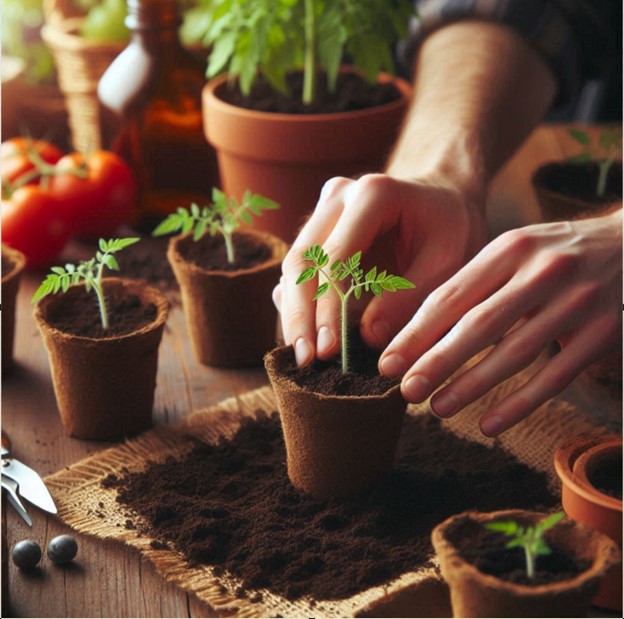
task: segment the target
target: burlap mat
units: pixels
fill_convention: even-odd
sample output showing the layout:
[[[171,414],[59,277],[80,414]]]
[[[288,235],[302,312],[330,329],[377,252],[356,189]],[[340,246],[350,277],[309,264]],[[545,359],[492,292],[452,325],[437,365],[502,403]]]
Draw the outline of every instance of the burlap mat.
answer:
[[[189,568],[177,551],[151,548],[149,538],[138,536],[136,530],[125,528],[127,516],[115,499],[117,490],[103,488],[100,483],[109,474],[123,475],[123,470],[137,471],[143,469],[148,461],[163,461],[169,456],[180,457],[193,447],[189,434],[205,441],[214,441],[222,436],[233,437],[243,418],[254,415],[258,408],[268,412],[276,410],[274,395],[268,386],[193,414],[173,426],[161,426],[121,445],[100,452],[45,479],[58,507],[58,518],[80,532],[124,543],[137,549],[152,561],[164,578],[195,594],[219,615],[244,617],[267,616],[300,617],[401,616],[449,616],[447,594],[435,569],[430,568],[408,573],[382,587],[375,587],[344,600],[330,601],[303,599],[291,602],[262,589],[262,601],[253,603],[248,599],[238,599],[234,593],[240,582],[226,576],[217,577],[210,566]],[[559,493],[559,484],[552,467],[553,453],[557,445],[567,437],[587,431],[599,434],[621,430],[621,419],[603,419],[600,424],[567,402],[551,401],[532,414],[530,418],[495,441],[522,462],[546,474],[552,491]],[[496,442],[482,436],[475,421],[491,404],[518,387],[521,377],[509,380],[444,425],[458,436],[487,445]],[[427,414],[428,406],[424,404],[408,408],[411,415]]]

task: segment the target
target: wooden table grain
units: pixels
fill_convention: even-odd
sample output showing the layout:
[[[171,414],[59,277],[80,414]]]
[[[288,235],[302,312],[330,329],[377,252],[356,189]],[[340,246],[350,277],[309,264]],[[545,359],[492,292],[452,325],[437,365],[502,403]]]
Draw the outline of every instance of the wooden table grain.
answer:
[[[2,543],[3,616],[28,617],[197,617],[214,616],[210,608],[195,597],[164,581],[150,564],[134,550],[115,544],[108,544],[71,531],[52,517],[32,508],[33,528],[28,528],[10,507],[2,512]],[[15,350],[16,366],[13,372],[2,378],[2,427],[11,438],[14,455],[45,476],[77,461],[111,444],[71,439],[64,434],[56,408],[46,351],[33,319],[30,299],[41,277],[40,272],[24,276],[18,297]],[[161,346],[154,414],[155,424],[171,423],[198,409],[213,405],[226,398],[266,384],[264,369],[232,371],[207,368],[197,362],[190,347],[180,305],[172,307]],[[491,187],[488,206],[490,234],[494,237],[509,228],[539,222],[540,215],[530,184],[531,174],[541,162],[560,159],[575,152],[576,146],[562,126],[540,126],[530,137],[500,173]],[[44,558],[37,570],[29,574],[19,571],[8,559],[8,551],[14,543],[25,538],[35,539],[44,549],[52,538],[62,533],[72,533],[79,542],[79,555],[73,564],[63,570]],[[607,404],[621,408],[621,401]]]

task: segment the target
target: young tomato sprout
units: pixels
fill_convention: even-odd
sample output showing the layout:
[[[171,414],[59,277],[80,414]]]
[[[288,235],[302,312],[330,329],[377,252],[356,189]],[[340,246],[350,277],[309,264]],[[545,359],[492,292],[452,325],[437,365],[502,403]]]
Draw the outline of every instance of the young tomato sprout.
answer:
[[[233,233],[243,222],[251,226],[254,215],[261,216],[263,211],[278,209],[279,205],[275,202],[262,196],[246,191],[240,204],[233,198],[227,198],[223,192],[215,188],[212,192],[212,204],[201,208],[196,204],[192,203],[189,209],[181,207],[171,214],[158,225],[152,234],[156,236],[177,232],[187,233],[193,230],[193,239],[197,242],[206,232],[213,236],[220,234],[224,237],[228,262],[231,264],[235,262],[235,250],[233,240]]]
[[[415,288],[414,284],[399,276],[388,274],[385,270],[378,273],[377,267],[373,267],[365,275],[360,265],[362,251],[359,251],[344,261],[337,260],[330,266],[329,271],[325,268],[329,261],[329,256],[320,245],[314,245],[304,252],[303,257],[305,261],[312,262],[312,266],[305,269],[300,275],[296,283],[300,284],[309,280],[318,275],[327,280],[319,285],[313,298],[316,301],[332,288],[339,297],[341,306],[341,347],[342,369],[344,373],[349,372],[348,351],[348,331],[347,324],[348,316],[347,307],[350,296],[360,299],[363,291],[372,293],[376,296],[381,296],[384,291],[393,292],[398,290]],[[345,292],[339,283],[348,280],[348,287]]]
[[[58,266],[52,267],[51,271],[36,291],[32,299],[33,303],[50,294],[55,294],[60,291],[67,292],[69,286],[83,281],[87,292],[94,291],[98,300],[101,321],[103,329],[108,329],[109,323],[105,297],[102,283],[104,267],[119,272],[119,265],[114,254],[139,241],[139,237],[107,240],[99,239],[99,248],[94,258],[80,262],[77,266],[73,264],[67,264],[63,267]]]
[[[483,525],[490,530],[500,532],[512,538],[505,546],[506,548],[523,547],[525,556],[527,576],[532,580],[535,575],[535,564],[538,556],[551,554],[551,550],[547,545],[543,538],[544,533],[555,525],[565,516],[564,512],[558,512],[547,517],[533,526],[524,527],[513,521],[501,521],[489,523]]]
[[[568,159],[572,163],[587,163],[594,160],[598,165],[599,173],[596,189],[596,195],[600,197],[604,196],[606,189],[606,185],[609,171],[614,162],[622,153],[622,128],[614,128],[616,129],[602,132],[599,136],[596,144],[592,144],[591,137],[585,132],[579,129],[570,129],[569,133],[581,146],[583,150],[578,154]]]

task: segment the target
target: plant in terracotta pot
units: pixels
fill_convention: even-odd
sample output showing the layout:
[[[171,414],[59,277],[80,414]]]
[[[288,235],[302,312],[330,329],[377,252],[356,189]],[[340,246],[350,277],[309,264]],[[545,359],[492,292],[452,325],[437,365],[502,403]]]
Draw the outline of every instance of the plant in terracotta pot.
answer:
[[[2,268],[2,330],[1,334],[2,340],[2,351],[1,356],[2,374],[13,366],[13,352],[15,325],[15,304],[22,272],[26,264],[26,258],[22,253],[2,243],[1,250]]]
[[[561,514],[549,515],[522,510],[507,510],[491,513],[466,512],[450,517],[432,531],[432,541],[440,562],[441,573],[450,588],[453,617],[569,617],[586,616],[592,597],[608,570],[620,561],[620,553],[615,543],[606,536],[571,520],[561,521]]]
[[[248,228],[240,231],[241,223],[252,225],[253,217],[278,208],[278,203],[247,191],[240,203],[214,188],[212,195],[212,204],[201,208],[194,203],[189,209],[181,208],[167,217],[152,233],[156,236],[177,232],[182,233],[170,240],[167,256],[180,287],[183,307],[193,346],[197,359],[205,365],[231,368],[260,365],[264,354],[274,346],[276,340],[277,312],[271,300],[271,292],[279,280],[282,260],[289,248],[282,240],[268,233]]]
[[[398,133],[410,94],[410,87],[406,82],[379,72],[393,70],[392,45],[406,33],[413,6],[411,0],[373,0],[355,5],[347,0],[217,0],[207,3],[204,42],[214,46],[209,58],[207,74],[211,78],[203,93],[205,135],[216,150],[225,193],[238,197],[248,188],[278,201],[283,207],[278,217],[268,217],[260,223],[263,228],[291,241],[304,216],[312,210],[325,181],[335,175],[350,176],[381,169]],[[349,68],[340,65],[345,54],[353,61]]]
[[[276,397],[286,443],[288,475],[294,486],[320,498],[327,498],[359,492],[383,479],[391,470],[407,404],[401,396],[399,381],[381,376],[377,373],[377,353],[366,348],[347,327],[348,302],[351,297],[359,299],[364,291],[379,295],[415,287],[411,282],[373,267],[366,274],[360,265],[361,251],[343,261],[337,260],[330,267],[328,254],[317,244],[304,252],[304,259],[313,263],[300,274],[298,284],[319,277],[323,279],[313,298],[317,299],[331,290],[341,300],[341,363],[316,361],[301,368],[297,368],[293,346],[276,348],[266,356],[265,363]]]
[[[33,296],[36,319],[49,355],[55,394],[63,425],[70,436],[83,439],[112,440],[143,431],[151,426],[159,347],[169,305],[162,293],[142,282],[117,278],[103,278],[104,269],[119,270],[115,254],[140,240],[136,238],[101,240],[95,257],[79,264],[54,267]]]
[[[586,434],[572,437],[560,445],[555,452],[555,469],[562,483],[562,505],[567,515],[574,520],[586,524],[610,537],[622,549],[622,437],[617,435],[594,436]],[[594,600],[595,605],[616,610],[622,610],[622,566],[620,565],[606,578]]]
[[[581,152],[566,161],[550,163],[540,167],[533,176],[532,181],[545,221],[568,219],[598,211],[608,203],[622,200],[622,133],[621,126],[601,132],[594,141],[589,134],[579,129],[570,129],[569,134],[581,146]]]

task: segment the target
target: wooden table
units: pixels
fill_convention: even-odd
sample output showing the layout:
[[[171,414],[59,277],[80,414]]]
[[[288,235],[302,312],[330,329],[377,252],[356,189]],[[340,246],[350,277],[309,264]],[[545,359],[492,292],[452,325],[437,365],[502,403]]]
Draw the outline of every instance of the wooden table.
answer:
[[[3,616],[36,617],[188,617],[211,616],[210,609],[195,597],[162,580],[151,564],[134,551],[116,544],[106,544],[73,532],[36,509],[29,508],[34,524],[30,530],[10,507],[4,510],[2,521],[3,565]],[[46,353],[33,319],[30,300],[41,275],[26,274],[18,295],[15,355],[18,367],[2,381],[2,426],[12,439],[14,455],[43,475],[52,473],[110,444],[77,440],[65,436],[57,412]],[[206,368],[196,362],[188,341],[182,311],[179,306],[172,309],[160,350],[159,371],[154,412],[155,424],[171,423],[187,415],[191,410],[203,408],[266,383],[264,370],[229,371]],[[539,212],[530,184],[531,174],[538,164],[572,154],[577,149],[563,127],[545,126],[537,129],[523,147],[501,172],[493,185],[489,202],[489,221],[491,234],[496,235],[506,229],[539,221]],[[72,533],[80,543],[77,562],[65,569],[56,568],[46,557],[32,575],[21,572],[7,559],[7,549],[23,538],[35,539],[44,550],[51,538],[62,533]],[[621,402],[606,403],[621,410]]]

